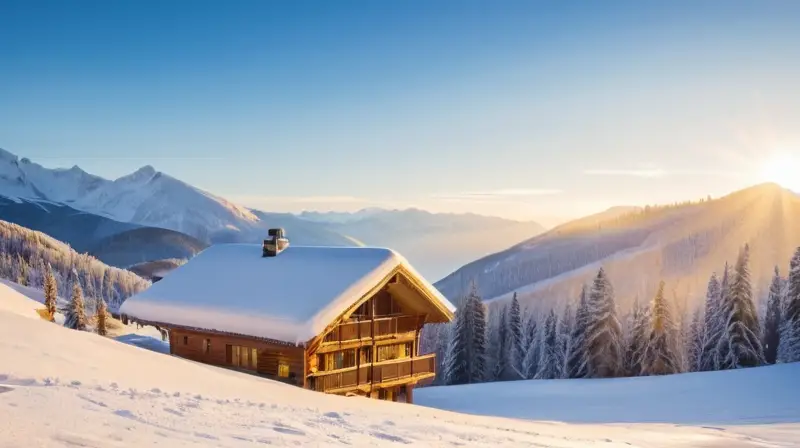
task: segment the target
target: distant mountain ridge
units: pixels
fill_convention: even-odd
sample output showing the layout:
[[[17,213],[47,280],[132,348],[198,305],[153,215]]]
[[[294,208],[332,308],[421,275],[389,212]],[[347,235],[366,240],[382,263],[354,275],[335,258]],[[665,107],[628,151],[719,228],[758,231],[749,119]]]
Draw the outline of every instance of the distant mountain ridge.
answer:
[[[370,208],[349,214],[305,213],[299,216],[324,224],[330,229],[338,233],[350,236],[367,245],[372,245],[392,247],[407,257],[419,269],[434,278],[441,278],[453,271],[459,264],[459,260],[469,260],[484,256],[500,248],[507,248],[532,236],[540,234],[545,230],[540,224],[530,221],[518,221],[474,214],[433,213],[418,209],[393,210]]]
[[[308,212],[298,214],[266,212],[240,206],[167,175],[148,165],[113,181],[87,173],[78,167],[49,169],[0,148],[0,209],[10,220],[53,235],[81,250],[103,247],[106,260],[122,265],[149,261],[163,244],[172,248],[163,252],[166,258],[189,258],[203,245],[234,242],[261,242],[270,227],[285,227],[292,243],[297,245],[342,246],[372,245],[390,247],[399,251],[430,279],[440,278],[467,261],[510,246],[544,231],[539,224],[470,214],[442,214],[413,209],[401,210],[365,209],[355,213],[330,213]],[[140,227],[180,232],[185,238],[166,232],[135,230]],[[150,243],[148,251],[139,250],[139,244]],[[114,240],[107,238],[130,231]]]
[[[435,285],[451,300],[464,294],[472,281],[476,282],[484,298],[503,301],[516,292],[522,302],[530,306],[548,306],[575,300],[581,289],[602,265],[614,285],[618,306],[625,307],[635,299],[650,300],[660,280],[665,280],[672,296],[681,302],[695,303],[704,296],[707,281],[712,272],[720,273],[726,261],[733,262],[740,247],[747,243],[751,248],[752,276],[757,295],[764,293],[776,264],[785,272],[791,253],[800,243],[800,197],[776,184],[762,184],[732,193],[722,198],[672,206],[625,210],[596,218],[589,217],[565,224],[507,249],[479,259],[462,267]]]

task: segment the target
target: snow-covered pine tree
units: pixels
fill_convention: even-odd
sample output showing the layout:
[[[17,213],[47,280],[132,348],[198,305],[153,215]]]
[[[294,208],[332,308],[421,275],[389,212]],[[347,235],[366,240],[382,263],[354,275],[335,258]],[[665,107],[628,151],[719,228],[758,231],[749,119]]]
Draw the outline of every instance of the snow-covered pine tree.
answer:
[[[701,308],[697,307],[694,313],[687,342],[687,358],[688,370],[691,372],[699,371],[699,366],[703,348],[704,336],[704,323]]]
[[[537,372],[534,377],[536,379],[554,379],[559,377],[561,369],[559,368],[557,350],[558,339],[557,328],[557,316],[552,308],[545,319],[543,331],[540,334],[540,355]]]
[[[540,354],[539,334],[541,330],[540,326],[535,315],[530,314],[526,321],[526,351],[523,360],[522,370],[523,378],[528,379],[533,379],[538,369],[538,365]]]
[[[510,356],[511,352],[510,342],[511,342],[507,320],[508,310],[504,305],[503,307],[495,308],[494,315],[491,320],[490,331],[490,350],[488,355],[493,361],[488,365],[489,371],[485,378],[490,381],[502,381],[512,379],[511,370],[512,369]]]
[[[106,303],[102,297],[98,297],[96,300],[97,307],[95,311],[96,330],[97,334],[102,336],[106,336],[108,332],[107,326],[108,318],[108,312]]]
[[[592,286],[587,303],[587,324],[585,335],[587,359],[587,378],[607,378],[618,377],[624,374],[624,344],[621,326],[617,316],[613,288],[605,273],[604,269],[600,268]]]
[[[572,312],[572,306],[568,303],[565,307],[562,316],[559,320],[559,324],[557,330],[557,362],[559,369],[557,378],[566,378],[566,363],[569,350],[570,337],[574,324],[574,316]]]
[[[722,297],[722,287],[715,273],[712,273],[708,284],[705,303],[704,321],[703,328],[703,344],[697,364],[698,371],[709,371],[716,370],[716,353],[717,345],[722,334],[725,325],[724,321],[723,310],[721,305]],[[723,278],[727,279],[728,267],[726,262]]]
[[[790,261],[789,273],[784,290],[783,305],[783,327],[781,332],[778,357],[780,362],[795,362],[800,361],[800,247],[798,247]]]
[[[439,345],[437,345],[437,362],[440,374],[435,376],[434,383],[442,385],[451,384],[449,376],[451,374],[450,370],[453,364],[451,357],[454,343],[455,326],[455,322],[450,322],[439,327],[438,331]],[[456,312],[456,318],[459,316]]]
[[[762,343],[764,348],[764,356],[766,364],[775,364],[777,360],[778,347],[780,343],[781,319],[781,304],[783,288],[783,281],[780,275],[779,269],[776,265],[770,288],[767,302],[767,306],[764,323]]]
[[[448,347],[445,374],[446,384],[451,385],[468,384],[470,379],[470,370],[469,365],[471,356],[470,349],[471,333],[472,329],[471,318],[471,313],[469,312],[466,297],[461,306],[456,311]]]
[[[739,254],[730,285],[730,290],[725,296],[722,304],[726,321],[726,326],[718,345],[718,369],[723,370],[757,366],[764,364],[764,355],[760,337],[761,333],[757,313],[752,296],[752,288],[749,269],[749,246],[746,244]]]
[[[585,335],[588,322],[588,293],[585,284],[582,288],[570,341],[566,364],[566,378],[584,378],[587,374],[587,356]]]
[[[79,282],[75,281],[73,284],[73,290],[71,298],[66,307],[62,311],[65,317],[64,327],[80,330],[85,330],[87,325],[87,318],[85,312],[85,307],[83,297],[82,289]]]
[[[664,282],[661,280],[656,294],[651,304],[650,310],[651,322],[650,335],[644,353],[642,368],[642,375],[661,375],[677,373],[681,371],[677,340],[678,329],[675,324],[669,305],[664,297]]]
[[[477,292],[477,286],[473,283],[469,294],[463,301],[456,314],[446,369],[447,384],[467,384],[482,381],[486,368],[486,325],[485,308]]]
[[[43,281],[45,302],[44,303],[51,321],[53,321],[57,308],[57,283],[50,264],[48,263],[44,272],[44,277]]]
[[[637,298],[634,303],[632,316],[633,322],[627,344],[625,357],[626,363],[626,374],[630,376],[638,376],[642,374],[642,363],[645,350],[650,337],[650,330],[651,326],[650,315],[650,307],[644,306],[639,303]]]
[[[509,335],[511,339],[510,346],[510,359],[512,370],[518,379],[523,378],[522,372],[523,370],[523,363],[526,352],[525,348],[521,310],[516,291],[513,295],[508,315]]]
[[[474,367],[472,371],[471,382],[480,382],[485,380],[484,376],[487,369],[487,352],[488,346],[486,326],[486,308],[478,292],[476,285],[472,290],[470,295],[470,299],[472,303],[474,330],[472,333],[473,339]]]

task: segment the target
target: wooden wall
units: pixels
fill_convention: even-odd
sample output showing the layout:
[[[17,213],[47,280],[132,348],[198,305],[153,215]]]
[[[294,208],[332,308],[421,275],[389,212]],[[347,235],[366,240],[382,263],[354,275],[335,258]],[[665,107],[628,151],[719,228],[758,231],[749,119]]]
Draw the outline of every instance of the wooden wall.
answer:
[[[256,373],[302,386],[304,374],[303,367],[304,349],[300,347],[281,345],[255,339],[180,329],[171,329],[170,334],[170,349],[172,354],[191,360],[220,366],[233,367],[229,363],[226,347],[228,345],[256,348],[258,352],[258,360]],[[289,365],[290,375],[294,373],[294,378],[278,378],[278,365],[280,361],[284,362]],[[204,342],[206,338],[210,340],[209,352],[204,353]],[[247,371],[249,369],[239,368],[238,369]]]

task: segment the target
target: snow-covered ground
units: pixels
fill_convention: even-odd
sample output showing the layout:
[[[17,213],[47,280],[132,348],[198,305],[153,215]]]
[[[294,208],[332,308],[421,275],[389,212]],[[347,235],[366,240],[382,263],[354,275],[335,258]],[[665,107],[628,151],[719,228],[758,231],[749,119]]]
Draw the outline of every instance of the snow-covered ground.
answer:
[[[415,402],[420,405],[473,414],[584,424],[629,424],[658,423],[678,427],[693,426],[711,428],[721,432],[749,435],[792,446],[800,446],[800,390],[796,386],[800,373],[800,362],[758,368],[729,371],[690,373],[678,375],[599,380],[539,380],[458,386],[421,388],[415,391]]]
[[[249,375],[160,354],[89,333],[71,330],[32,317],[28,309],[41,306],[0,283],[0,447],[81,446],[85,447],[194,446],[240,447],[249,446],[397,446],[410,443],[417,446],[632,447],[772,447],[797,445],[798,394],[786,383],[800,372],[794,365],[751,370],[730,381],[737,387],[726,391],[741,398],[720,398],[718,406],[696,400],[690,395],[703,388],[699,383],[682,385],[680,377],[644,379],[629,389],[625,381],[595,381],[520,383],[418,390],[419,401],[429,405],[460,408],[468,412],[571,421],[576,423],[538,421],[463,414],[420,406],[324,395]],[[660,397],[673,395],[668,392],[652,395],[664,379],[678,399],[667,401],[662,414],[654,413]],[[620,424],[579,423],[606,414],[605,422],[628,422]],[[719,421],[736,421],[742,415],[738,425],[710,425],[715,415]],[[752,386],[772,396],[743,392]],[[753,372],[755,384],[744,382],[747,373]],[[643,406],[639,420],[635,407]],[[635,423],[631,421],[656,421],[660,423]],[[693,406],[703,406],[693,414]]]

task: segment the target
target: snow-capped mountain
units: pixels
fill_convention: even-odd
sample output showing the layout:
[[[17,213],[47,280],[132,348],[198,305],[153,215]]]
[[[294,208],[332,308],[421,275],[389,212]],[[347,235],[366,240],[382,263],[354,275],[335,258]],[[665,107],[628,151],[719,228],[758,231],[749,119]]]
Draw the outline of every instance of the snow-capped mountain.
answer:
[[[679,302],[691,306],[703,299],[711,272],[721,273],[725,262],[735,262],[738,251],[745,243],[750,245],[751,274],[757,298],[764,295],[776,265],[785,273],[792,253],[800,243],[800,197],[776,184],[763,184],[732,193],[722,198],[677,205],[640,209],[614,210],[568,223],[507,249],[469,263],[435,284],[448,298],[455,299],[465,293],[474,279],[484,299],[504,301],[516,292],[521,302],[546,307],[576,300],[583,284],[588,283],[602,265],[613,284],[618,306],[624,309],[636,298],[650,300],[661,279],[665,281],[669,295]]]
[[[0,149],[0,195],[11,199],[5,202],[5,210],[10,210],[10,200],[22,205],[15,215],[24,217],[22,224],[43,232],[57,231],[64,240],[77,246],[90,248],[109,235],[105,234],[83,241],[95,234],[78,225],[69,227],[75,234],[66,235],[63,228],[43,224],[54,221],[34,212],[38,203],[43,212],[76,210],[114,221],[177,231],[207,243],[238,242],[257,242],[264,238],[269,227],[285,227],[293,243],[303,245],[349,246],[362,244],[390,247],[400,251],[428,277],[434,279],[440,278],[468,261],[505,248],[540,233],[544,230],[539,224],[468,214],[432,213],[420,210],[389,210],[370,208],[353,213],[329,213],[307,212],[297,215],[286,213],[271,213],[245,208],[158,171],[148,165],[115,180],[108,180],[85,172],[77,166],[67,169],[49,169]],[[126,254],[113,253],[108,260],[130,260]],[[78,223],[74,212],[59,215],[70,217],[70,223]],[[169,235],[163,235],[165,240],[176,240]],[[81,222],[102,220],[82,218]],[[151,261],[140,258],[138,253],[135,261]],[[189,250],[196,245],[181,245]],[[103,247],[121,247],[115,243]]]
[[[145,166],[135,172],[112,181],[87,173],[76,166],[69,169],[49,169],[0,149],[0,193],[7,197],[43,200],[67,204],[74,208],[121,221],[176,230],[206,240],[210,239],[216,231],[224,229],[245,232],[259,226],[259,218],[247,209],[239,206],[157,171],[152,166]]]

